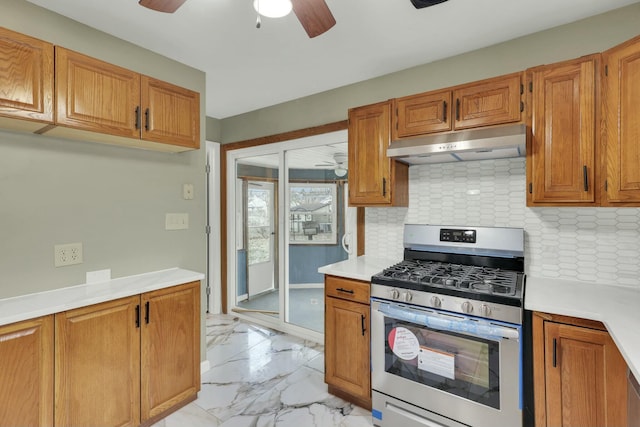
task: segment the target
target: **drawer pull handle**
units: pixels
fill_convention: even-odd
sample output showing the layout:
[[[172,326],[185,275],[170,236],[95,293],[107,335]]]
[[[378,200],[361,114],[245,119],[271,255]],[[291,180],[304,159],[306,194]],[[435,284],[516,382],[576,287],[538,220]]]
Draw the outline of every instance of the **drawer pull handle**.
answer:
[[[352,294],[353,296],[354,292],[353,290],[352,290],[341,288],[337,288],[337,291],[345,293]]]

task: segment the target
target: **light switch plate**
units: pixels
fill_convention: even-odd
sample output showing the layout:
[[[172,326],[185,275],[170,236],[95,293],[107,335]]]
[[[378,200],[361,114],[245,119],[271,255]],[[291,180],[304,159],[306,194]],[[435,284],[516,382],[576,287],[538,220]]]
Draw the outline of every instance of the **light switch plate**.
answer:
[[[189,229],[189,217],[188,213],[167,213],[165,219],[165,230],[174,230]]]

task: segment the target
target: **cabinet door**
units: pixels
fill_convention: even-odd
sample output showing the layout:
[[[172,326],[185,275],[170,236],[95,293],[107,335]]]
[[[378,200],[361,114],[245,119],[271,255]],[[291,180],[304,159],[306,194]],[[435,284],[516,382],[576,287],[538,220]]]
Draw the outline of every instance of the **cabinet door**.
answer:
[[[325,380],[327,384],[334,386],[351,395],[370,403],[370,358],[369,305],[362,304],[331,297],[326,297],[325,302]]]
[[[406,206],[408,202],[408,166],[387,158],[386,151],[390,142],[390,118],[391,102],[383,102],[367,106],[355,108],[349,111],[349,125],[348,130],[349,148],[348,152],[349,178],[349,204],[353,206]]]
[[[454,128],[459,129],[507,123],[520,121],[522,108],[521,97],[523,90],[521,83],[521,74],[517,73],[485,80],[456,88],[453,95],[455,101]]]
[[[199,93],[144,76],[141,77],[141,92],[144,117],[144,124],[141,138],[151,141],[183,146],[196,149],[200,146],[200,107]]]
[[[394,140],[400,138],[424,134],[451,130],[450,110],[451,102],[451,91],[443,91],[439,92],[432,92],[395,99],[394,104],[396,116],[393,131]]]
[[[626,426],[627,402],[626,398],[627,394],[625,377],[626,373],[626,364],[609,335],[606,331],[597,330],[553,322],[545,322],[544,330],[545,338],[546,410],[547,417],[546,421],[548,426],[560,426],[601,427]]]
[[[637,102],[640,97],[640,37],[631,40],[604,53],[603,58],[606,72],[604,78],[604,114],[605,122],[604,141],[606,165],[605,170],[605,182],[604,203],[613,206],[640,206],[640,107]]]
[[[141,414],[143,422],[162,413],[176,405],[195,398],[200,388],[200,282],[192,282],[187,284],[160,290],[142,295],[143,321],[142,329],[141,374]]]
[[[5,427],[21,426],[25,427],[48,426],[53,426],[53,375],[54,365],[53,342],[54,333],[53,326],[53,315],[3,326],[0,326],[0,426]]]
[[[55,314],[55,425],[60,426],[138,426],[140,419],[140,360],[139,303],[139,295]]]
[[[54,83],[53,64],[53,45],[49,43],[8,30],[0,27],[0,82],[0,116],[12,117],[49,123],[53,123],[53,87]]]
[[[57,100],[56,123],[65,126],[113,135],[140,139],[140,76],[132,71],[56,46],[56,92]]]
[[[599,54],[584,58],[537,68],[531,70],[532,88],[532,135],[527,151],[528,205],[573,203],[592,204],[596,202],[596,189],[597,164],[595,160],[596,138],[596,113],[597,71],[599,67]]]

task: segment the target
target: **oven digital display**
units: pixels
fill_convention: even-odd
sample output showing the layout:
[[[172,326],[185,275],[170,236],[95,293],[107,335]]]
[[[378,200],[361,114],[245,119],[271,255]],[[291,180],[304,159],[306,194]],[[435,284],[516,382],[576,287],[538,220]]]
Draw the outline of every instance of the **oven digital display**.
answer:
[[[440,241],[447,242],[475,243],[476,243],[476,230],[466,229],[440,229]]]

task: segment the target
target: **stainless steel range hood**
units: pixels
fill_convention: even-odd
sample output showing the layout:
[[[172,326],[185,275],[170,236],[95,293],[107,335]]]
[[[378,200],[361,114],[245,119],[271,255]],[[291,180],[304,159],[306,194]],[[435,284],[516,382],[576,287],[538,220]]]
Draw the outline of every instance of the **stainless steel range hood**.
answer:
[[[522,124],[515,124],[465,130],[441,134],[424,136],[392,142],[387,150],[387,156],[409,164],[417,164],[440,163],[503,158],[518,157],[524,156],[526,151],[526,126]]]

